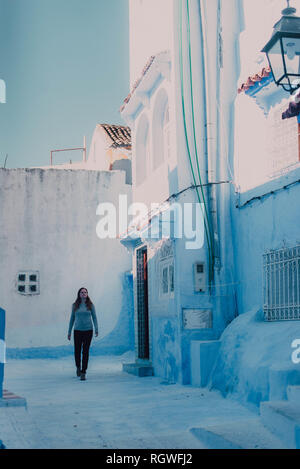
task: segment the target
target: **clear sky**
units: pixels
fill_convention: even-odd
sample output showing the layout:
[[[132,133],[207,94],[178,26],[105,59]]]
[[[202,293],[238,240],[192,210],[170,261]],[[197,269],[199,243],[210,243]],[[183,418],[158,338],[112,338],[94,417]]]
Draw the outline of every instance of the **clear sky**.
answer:
[[[5,80],[7,91],[6,104],[0,104],[0,167],[8,154],[6,167],[10,168],[49,165],[51,149],[82,147],[84,134],[86,135],[88,150],[92,134],[97,123],[124,124],[119,112],[119,108],[129,91],[129,23],[128,0],[0,0],[0,78]],[[55,163],[81,159],[81,152],[55,153]]]

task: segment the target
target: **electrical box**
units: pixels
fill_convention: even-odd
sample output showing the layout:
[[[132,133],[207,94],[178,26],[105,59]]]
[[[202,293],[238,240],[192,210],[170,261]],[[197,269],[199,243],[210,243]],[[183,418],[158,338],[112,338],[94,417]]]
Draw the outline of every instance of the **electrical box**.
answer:
[[[205,292],[206,290],[206,280],[205,263],[203,262],[196,262],[194,265],[194,288],[195,292]]]

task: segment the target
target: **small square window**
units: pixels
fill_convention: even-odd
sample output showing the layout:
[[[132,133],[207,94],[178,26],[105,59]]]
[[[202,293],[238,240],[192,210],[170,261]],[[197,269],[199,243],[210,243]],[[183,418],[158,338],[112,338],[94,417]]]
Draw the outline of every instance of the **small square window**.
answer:
[[[18,273],[16,277],[16,288],[17,292],[23,295],[37,295],[40,293],[39,289],[40,285],[39,284],[39,272],[37,271],[30,270],[28,271],[24,271],[18,272]]]

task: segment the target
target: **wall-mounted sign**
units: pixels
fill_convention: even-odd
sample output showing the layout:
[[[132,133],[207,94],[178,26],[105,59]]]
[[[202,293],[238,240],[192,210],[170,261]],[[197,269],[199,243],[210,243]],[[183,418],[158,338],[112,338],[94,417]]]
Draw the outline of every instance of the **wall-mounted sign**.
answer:
[[[212,328],[212,311],[205,309],[183,309],[183,329],[207,329]]]

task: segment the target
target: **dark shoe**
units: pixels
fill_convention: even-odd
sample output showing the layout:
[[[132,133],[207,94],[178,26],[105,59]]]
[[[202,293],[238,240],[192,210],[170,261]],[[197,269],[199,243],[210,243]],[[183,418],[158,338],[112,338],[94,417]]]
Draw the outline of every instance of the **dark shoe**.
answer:
[[[81,373],[80,368],[77,368],[76,371],[77,377],[80,377],[81,375]]]
[[[86,374],[85,373],[81,373],[80,378],[80,380],[86,380]]]

